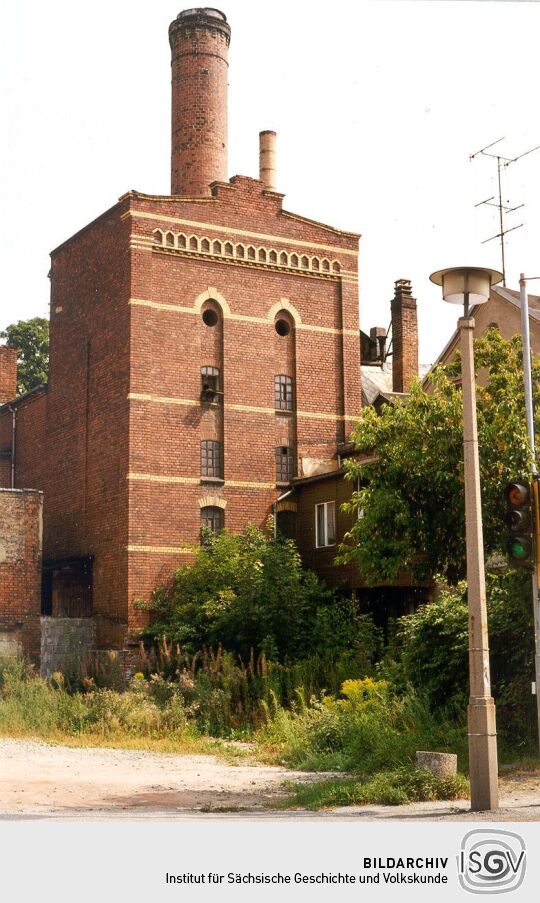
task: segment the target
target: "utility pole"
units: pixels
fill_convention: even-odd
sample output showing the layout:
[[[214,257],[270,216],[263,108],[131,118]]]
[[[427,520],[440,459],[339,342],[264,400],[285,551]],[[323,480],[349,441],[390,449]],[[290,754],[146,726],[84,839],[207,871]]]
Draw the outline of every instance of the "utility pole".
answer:
[[[520,278],[520,299],[525,403],[527,429],[531,462],[532,486],[533,493],[534,547],[535,551],[532,575],[532,585],[535,641],[535,684],[537,711],[538,739],[540,745],[540,599],[539,595],[540,567],[540,516],[539,493],[539,478],[536,458],[531,363],[531,354],[529,324],[529,315],[527,285],[527,279],[522,272]]]
[[[475,321],[470,315],[471,300],[475,306],[488,301],[492,285],[499,284],[503,273],[483,268],[455,267],[431,273],[430,281],[442,286],[444,300],[450,303],[463,303],[464,315],[458,321],[460,340],[462,377],[465,516],[469,655],[469,688],[468,723],[469,765],[472,811],[489,811],[498,809],[498,765],[495,704],[491,692],[489,648],[486,596],[476,400],[476,385],[473,342]]]

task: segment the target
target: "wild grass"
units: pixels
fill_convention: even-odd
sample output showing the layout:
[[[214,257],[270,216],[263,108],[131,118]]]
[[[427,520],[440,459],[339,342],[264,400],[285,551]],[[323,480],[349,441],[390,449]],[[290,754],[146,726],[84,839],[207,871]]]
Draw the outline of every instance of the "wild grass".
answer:
[[[240,748],[201,734],[178,686],[157,677],[147,682],[142,675],[135,677],[125,692],[90,685],[86,692],[68,691],[62,674],[57,673],[49,681],[37,676],[28,664],[17,658],[0,658],[0,736],[16,738],[31,737],[78,747],[114,747],[176,753],[204,753],[219,754],[233,761],[247,754]]]
[[[366,679],[344,681],[339,695],[323,694],[306,702],[301,693],[297,694],[296,703],[291,710],[284,709],[275,698],[267,708],[267,724],[256,733],[256,740],[268,755],[293,768],[312,771],[343,771],[368,775],[414,763],[416,750],[423,749],[457,752],[460,767],[465,770],[467,762],[465,726],[436,719],[421,696],[411,688],[399,696],[388,682]]]
[[[355,777],[286,785],[291,795],[286,799],[275,805],[280,808],[299,808],[315,810],[343,806],[374,804],[387,805],[400,805],[413,802],[423,801],[463,799],[469,797],[469,787],[467,779],[461,774],[438,779],[428,771],[404,767],[393,771],[380,772],[374,776],[362,779]]]
[[[145,672],[138,672],[123,692],[97,685],[92,677],[84,676],[78,689],[59,673],[46,680],[36,675],[24,661],[13,659],[0,660],[0,735],[15,737],[34,737],[81,746],[113,746],[174,752],[217,752],[230,760],[245,756],[308,771],[338,771],[367,775],[412,765],[417,748],[458,752],[462,769],[466,761],[466,737],[464,727],[433,716],[422,697],[413,689],[398,694],[388,682],[368,678],[344,680],[336,693],[320,690],[308,697],[307,692],[318,683],[317,669],[301,662],[307,682],[293,690],[293,680],[299,680],[301,673],[281,665],[275,667],[263,658],[240,665],[219,649],[182,661],[176,653],[163,662],[146,661]],[[225,741],[253,740],[252,750]],[[152,670],[157,664],[162,670],[158,673]]]

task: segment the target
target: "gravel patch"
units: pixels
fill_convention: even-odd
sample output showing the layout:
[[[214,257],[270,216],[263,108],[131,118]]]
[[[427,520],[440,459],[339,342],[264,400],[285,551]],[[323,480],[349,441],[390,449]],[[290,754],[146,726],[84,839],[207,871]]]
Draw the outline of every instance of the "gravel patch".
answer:
[[[495,813],[470,813],[468,801],[428,802],[396,807],[382,806],[352,806],[321,812],[269,809],[269,804],[284,797],[283,781],[319,781],[329,775],[290,771],[284,768],[260,765],[230,764],[213,755],[180,755],[108,748],[70,748],[34,740],[0,739],[0,819],[57,818],[84,820],[95,819],[209,819],[334,820],[338,821],[363,820],[482,821],[540,821],[540,774],[534,771],[505,774],[500,780],[500,809]]]

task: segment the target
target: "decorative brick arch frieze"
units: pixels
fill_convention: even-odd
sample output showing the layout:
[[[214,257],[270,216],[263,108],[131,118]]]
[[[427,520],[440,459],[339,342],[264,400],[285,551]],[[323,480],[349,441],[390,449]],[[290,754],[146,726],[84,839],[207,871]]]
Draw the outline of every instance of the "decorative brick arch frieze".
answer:
[[[201,509],[208,507],[217,507],[225,510],[227,504],[226,500],[220,497],[216,496],[207,496],[199,498],[198,503]]]
[[[193,306],[195,311],[200,312],[205,302],[211,300],[215,301],[221,308],[224,315],[229,316],[231,315],[230,307],[224,296],[214,287],[209,287],[196,298]]]
[[[217,258],[230,264],[293,271],[301,274],[335,279],[340,277],[342,268],[338,260],[320,256],[270,247],[257,246],[243,242],[221,239],[212,239],[207,235],[199,236],[187,233],[177,233],[170,230],[155,228],[152,234],[152,244],[155,249],[185,256],[191,256]]]
[[[268,310],[268,320],[273,323],[276,316],[282,310],[289,312],[294,322],[295,326],[302,325],[302,318],[297,308],[286,298],[282,297]]]

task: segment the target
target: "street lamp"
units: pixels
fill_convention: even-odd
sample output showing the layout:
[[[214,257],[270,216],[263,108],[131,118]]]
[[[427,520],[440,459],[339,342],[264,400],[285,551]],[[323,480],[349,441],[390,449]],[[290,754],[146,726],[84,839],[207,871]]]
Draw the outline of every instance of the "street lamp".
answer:
[[[430,281],[442,286],[444,301],[464,305],[464,316],[458,320],[462,365],[465,511],[466,533],[467,589],[469,624],[469,672],[470,690],[468,712],[469,759],[471,795],[471,810],[477,811],[498,809],[498,779],[495,705],[491,693],[482,522],[473,341],[475,321],[469,314],[470,308],[488,301],[491,286],[501,281],[501,272],[482,268],[456,267],[435,272],[430,277]]]

